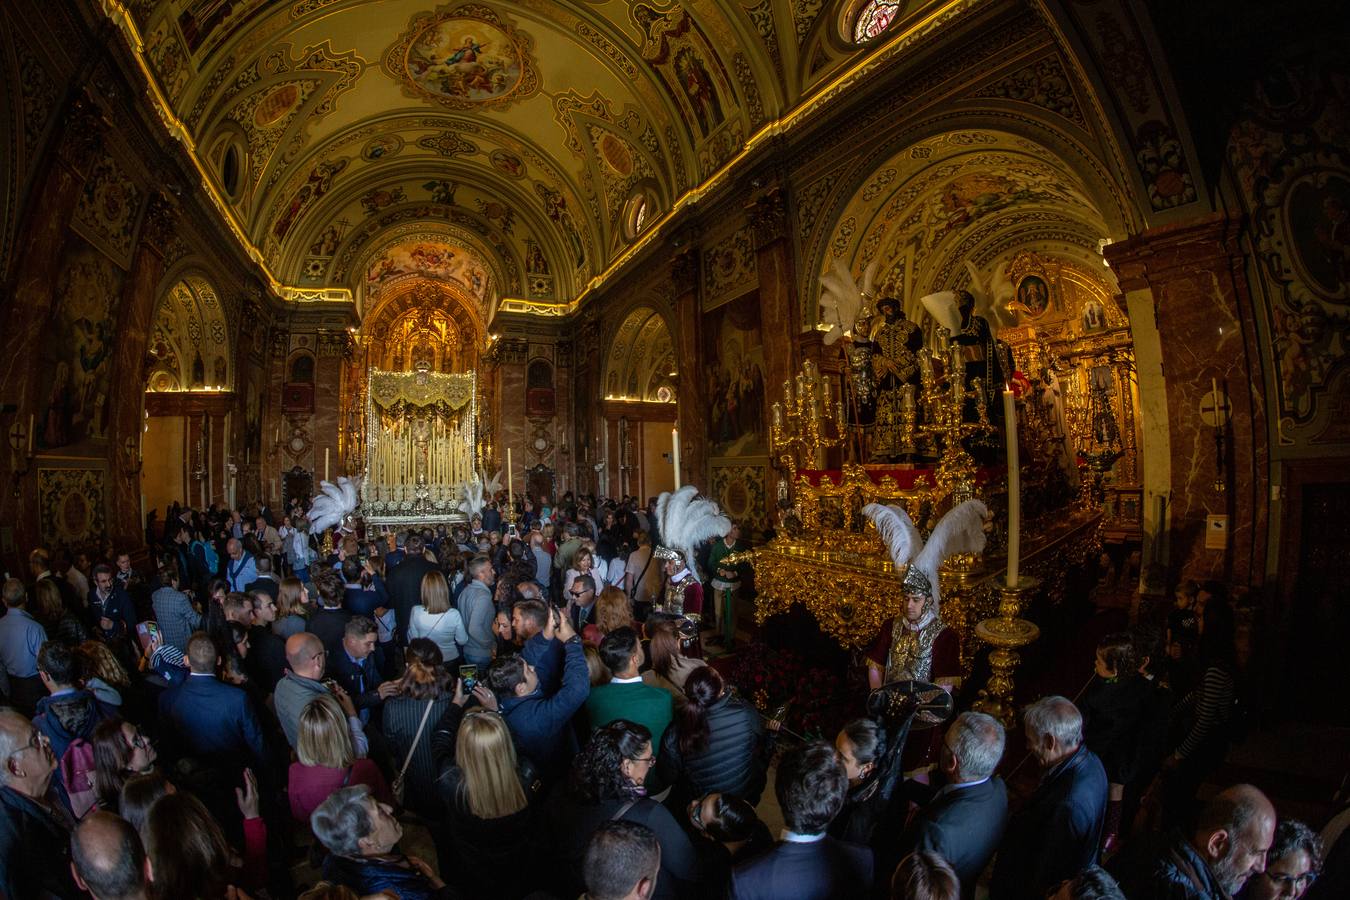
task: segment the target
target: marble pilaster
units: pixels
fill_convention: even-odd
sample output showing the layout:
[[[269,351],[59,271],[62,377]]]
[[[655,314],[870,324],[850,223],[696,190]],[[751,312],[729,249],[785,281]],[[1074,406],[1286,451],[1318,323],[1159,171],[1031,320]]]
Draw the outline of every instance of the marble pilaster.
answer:
[[[708,471],[709,400],[705,387],[702,360],[702,310],[699,292],[699,253],[690,248],[676,256],[672,263],[672,280],[675,290],[674,306],[675,316],[673,339],[678,360],[679,384],[677,419],[681,445],[680,484],[692,483],[704,490],[709,490]]]

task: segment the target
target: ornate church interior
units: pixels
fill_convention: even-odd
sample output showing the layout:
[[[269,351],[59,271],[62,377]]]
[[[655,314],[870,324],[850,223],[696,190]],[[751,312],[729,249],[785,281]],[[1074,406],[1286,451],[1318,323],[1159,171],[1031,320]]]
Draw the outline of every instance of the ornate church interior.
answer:
[[[825,742],[895,683],[945,687],[947,716],[973,709],[1019,730],[1024,705],[1048,694],[1080,699],[1100,640],[1149,629],[1174,663],[1189,651],[1173,629],[1198,592],[1232,614],[1232,682],[1244,734],[1190,788],[1200,798],[1252,781],[1279,809],[1320,831],[1350,800],[1350,680],[1337,660],[1350,622],[1350,78],[1346,19],[1331,4],[1138,0],[381,0],[12,0],[1,9],[0,174],[0,405],[10,489],[0,492],[0,553],[9,575],[34,587],[33,551],[110,563],[125,554],[147,584],[137,619],[144,622],[182,511],[260,517],[259,540],[344,479],[356,501],[310,543],[321,557],[359,536],[361,558],[402,551],[408,534],[473,528],[470,557],[489,507],[505,541],[557,523],[543,543],[561,562],[566,525],[589,518],[598,560],[607,511],[629,530],[608,555],[646,551],[670,597],[685,559],[701,588],[702,618],[680,597],[685,642],[766,718]],[[663,518],[680,497],[728,524],[676,546]],[[1001,773],[1020,800],[1037,788],[1025,751],[1011,735]],[[932,614],[909,625],[904,600],[920,581]],[[925,630],[932,621],[954,635],[948,663]],[[567,613],[563,566],[542,588]],[[758,813],[771,825],[785,822],[770,789]],[[238,591],[221,541],[218,574]],[[265,547],[288,576],[290,552]]]

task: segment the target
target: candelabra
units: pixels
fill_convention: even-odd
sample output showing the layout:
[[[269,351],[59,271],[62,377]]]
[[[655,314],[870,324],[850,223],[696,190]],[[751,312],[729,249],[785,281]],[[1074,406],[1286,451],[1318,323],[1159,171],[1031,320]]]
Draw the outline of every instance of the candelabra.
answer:
[[[1066,417],[1074,434],[1078,454],[1085,460],[1092,477],[1084,480],[1083,488],[1086,501],[1095,506],[1102,501],[1104,478],[1124,452],[1119,425],[1116,420],[1113,402],[1106,385],[1099,380],[1093,371],[1088,371],[1086,392],[1073,400]]]
[[[822,378],[814,362],[806,361],[801,372],[795,376],[795,391],[792,379],[784,381],[784,401],[773,403],[771,408],[770,453],[777,457],[782,468],[791,473],[806,463],[823,468],[825,450],[839,445],[843,439],[845,429],[842,399],[833,398],[829,381]]]
[[[1024,602],[1040,586],[1040,580],[1030,576],[1021,576],[1015,586],[1000,584],[1000,602],[997,617],[981,621],[975,627],[975,635],[993,647],[989,655],[991,674],[986,686],[973,704],[974,709],[997,718],[1009,729],[1016,721],[1016,708],[1013,697],[1013,674],[1020,660],[1018,649],[1035,641],[1039,635],[1039,628],[1033,623],[1019,617]]]
[[[935,474],[935,482],[939,488],[939,496],[954,495],[958,502],[973,496],[977,466],[963,444],[963,438],[978,433],[992,431],[993,427],[989,422],[983,385],[980,379],[972,379],[971,388],[966,387],[962,346],[954,345],[950,353],[951,364],[948,370],[945,386],[936,379],[931,353],[926,349],[919,351],[925,422],[918,430],[930,440],[940,442],[943,447]],[[965,420],[965,403],[972,398],[976,405],[976,421]]]

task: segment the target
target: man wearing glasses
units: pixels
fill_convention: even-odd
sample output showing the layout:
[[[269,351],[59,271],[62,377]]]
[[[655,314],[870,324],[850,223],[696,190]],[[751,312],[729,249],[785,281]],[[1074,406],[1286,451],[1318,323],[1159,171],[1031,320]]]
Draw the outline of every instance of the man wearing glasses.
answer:
[[[0,714],[0,758],[4,761],[0,775],[0,896],[13,898],[54,896],[64,898],[74,898],[82,896],[71,877],[68,852],[70,824],[65,812],[50,791],[57,760],[46,738],[22,714],[4,709]]]
[[[567,613],[573,628],[578,634],[582,633],[586,625],[593,623],[596,597],[596,586],[594,577],[588,574],[580,574],[573,580],[567,600]]]

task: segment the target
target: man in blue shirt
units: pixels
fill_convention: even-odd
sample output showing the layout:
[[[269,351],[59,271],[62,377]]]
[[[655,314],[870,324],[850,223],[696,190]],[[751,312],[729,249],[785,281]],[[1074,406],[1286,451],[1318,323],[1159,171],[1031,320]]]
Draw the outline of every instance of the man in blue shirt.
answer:
[[[26,610],[27,596],[23,583],[17,579],[6,579],[3,588],[3,598],[8,611],[0,620],[0,671],[7,677],[8,687],[6,692],[14,706],[30,718],[33,714],[36,704],[47,693],[38,674],[37,657],[47,637],[45,630]]]
[[[256,563],[252,555],[245,552],[240,540],[232,538],[228,541],[226,549],[229,559],[226,566],[226,578],[229,585],[229,590],[233,592],[246,592],[248,585],[257,580],[258,574]]]

